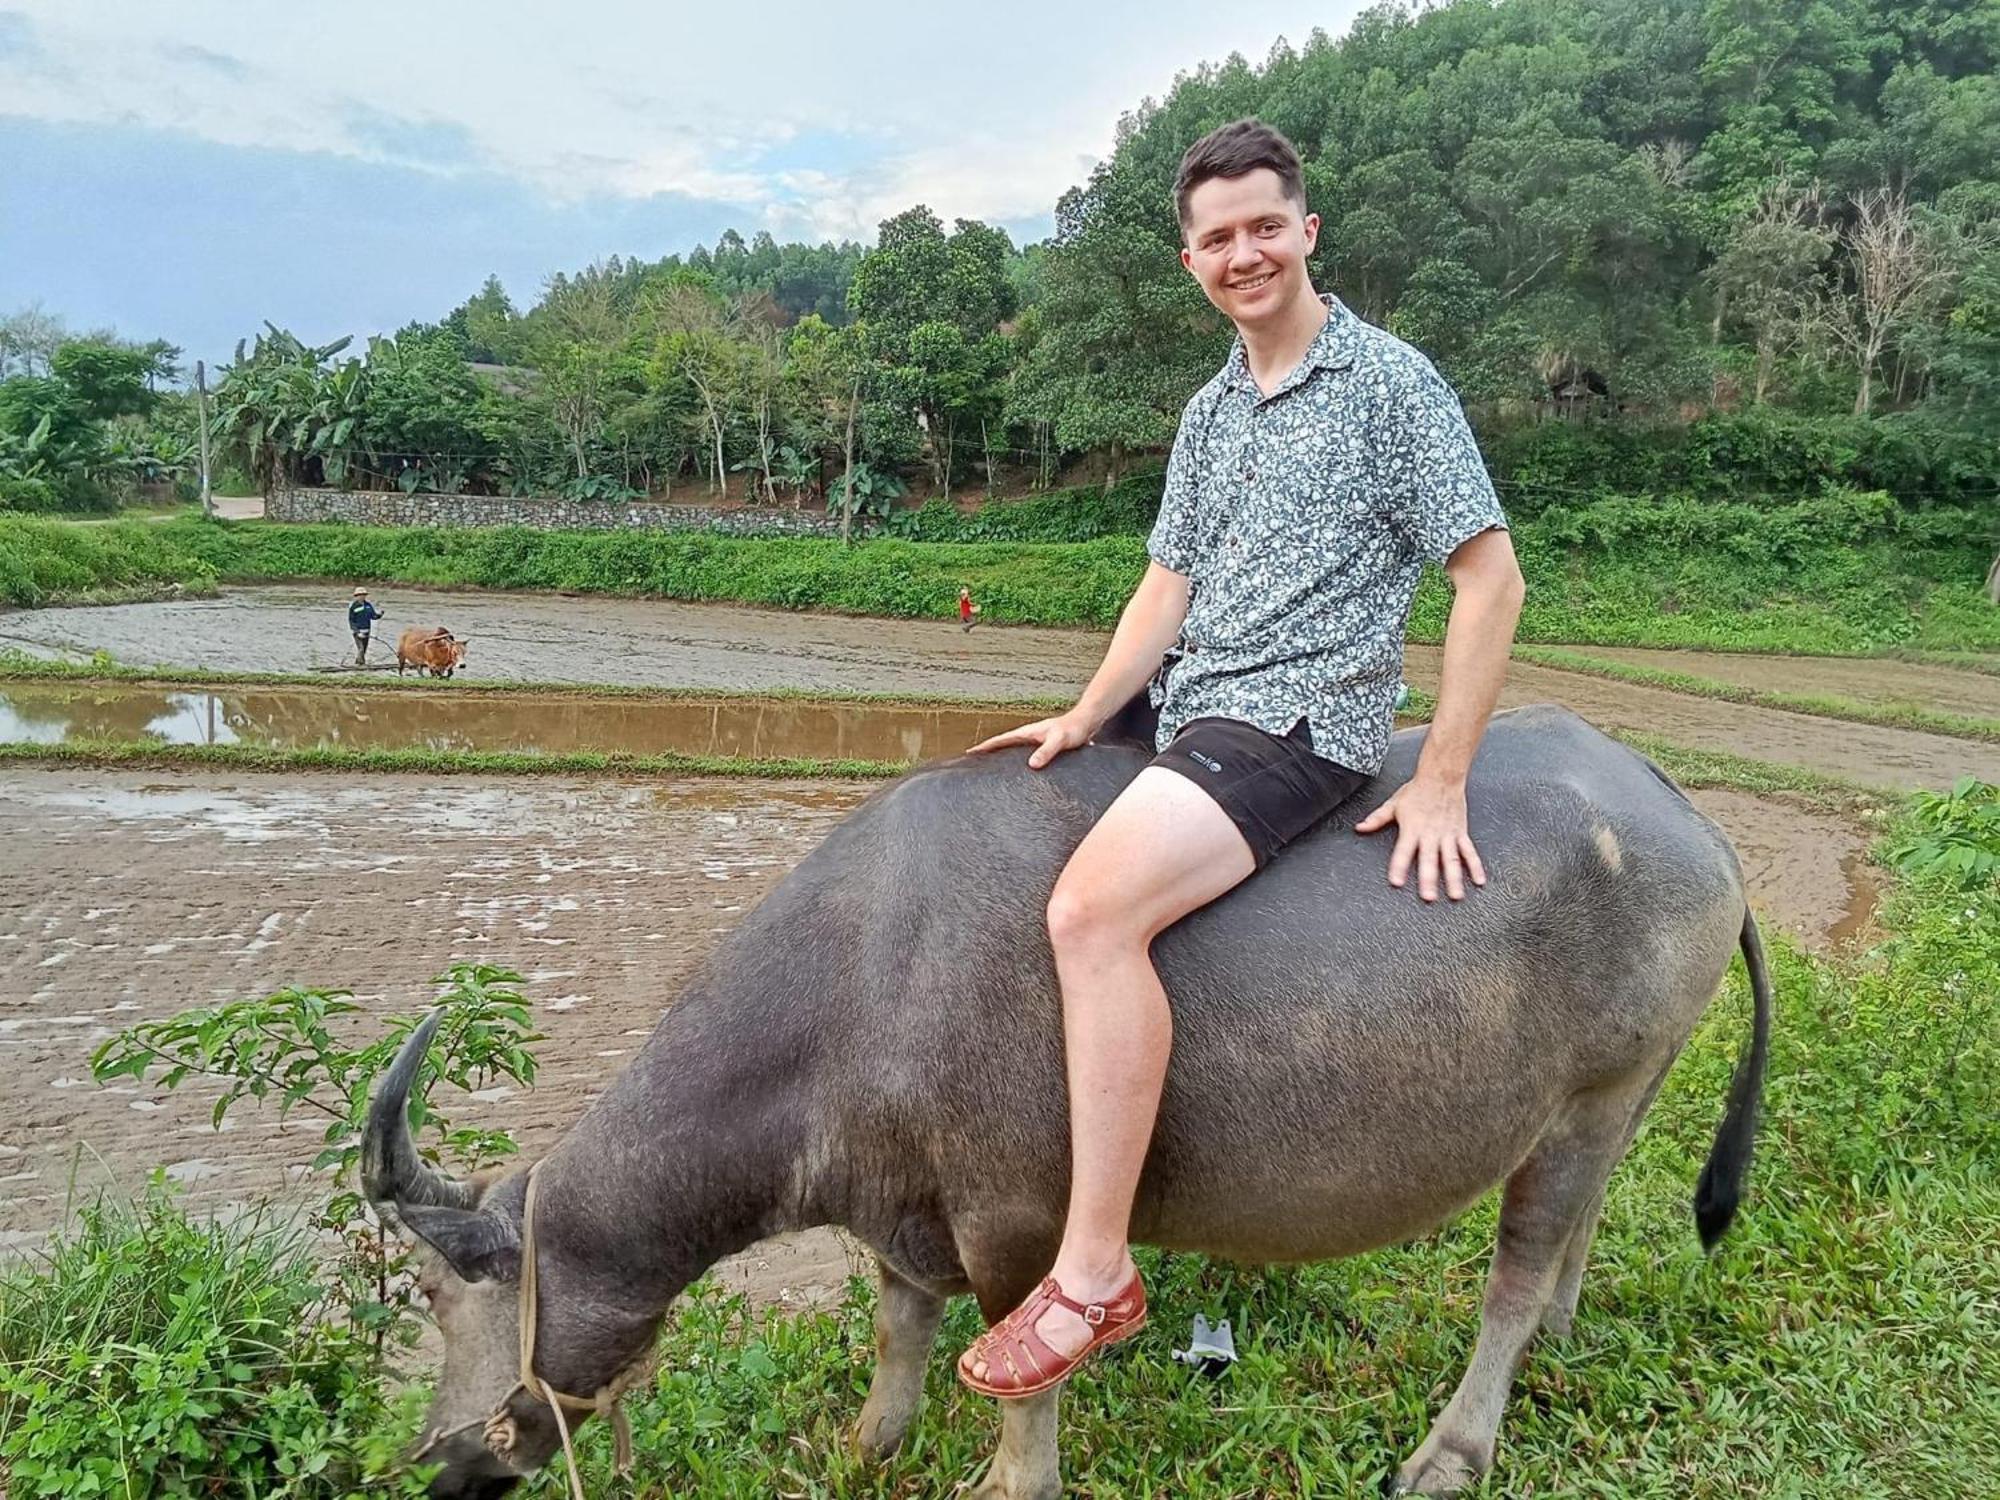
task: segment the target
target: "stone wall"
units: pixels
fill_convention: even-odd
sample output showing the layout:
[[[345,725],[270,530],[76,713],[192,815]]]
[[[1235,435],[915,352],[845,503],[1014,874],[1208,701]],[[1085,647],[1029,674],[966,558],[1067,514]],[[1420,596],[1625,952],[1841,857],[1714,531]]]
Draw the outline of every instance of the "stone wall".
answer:
[[[735,535],[839,536],[839,517],[779,507],[714,507],[646,502],[575,501],[556,498],[354,492],[326,489],[281,489],[272,494],[265,505],[265,519],[284,522],[344,522],[366,525],[455,528],[522,527],[548,529],[699,531]]]

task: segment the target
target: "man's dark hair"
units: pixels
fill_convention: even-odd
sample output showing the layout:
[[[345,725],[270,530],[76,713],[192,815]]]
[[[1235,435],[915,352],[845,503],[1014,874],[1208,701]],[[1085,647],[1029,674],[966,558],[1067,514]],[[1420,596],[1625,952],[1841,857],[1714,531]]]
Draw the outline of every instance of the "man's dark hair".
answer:
[[[1301,161],[1294,146],[1282,133],[1255,118],[1244,118],[1216,128],[1191,146],[1182,159],[1174,186],[1175,208],[1184,234],[1188,224],[1188,200],[1194,189],[1212,178],[1237,178],[1264,167],[1278,175],[1283,193],[1306,212]]]

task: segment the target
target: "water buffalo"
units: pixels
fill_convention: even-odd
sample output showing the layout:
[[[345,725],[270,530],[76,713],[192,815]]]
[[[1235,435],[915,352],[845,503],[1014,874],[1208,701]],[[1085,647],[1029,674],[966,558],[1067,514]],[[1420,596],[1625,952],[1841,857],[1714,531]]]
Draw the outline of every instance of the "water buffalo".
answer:
[[[856,1437],[865,1454],[886,1458],[908,1430],[946,1297],[970,1291],[991,1320],[1016,1305],[1052,1261],[1067,1198],[1067,1118],[1058,991],[1042,914],[1063,860],[1148,754],[1100,743],[1030,773],[1017,753],[934,763],[886,787],[841,823],[721,944],[623,1072],[534,1170],[475,1185],[449,1180],[414,1154],[404,1111],[431,1023],[413,1036],[372,1102],[363,1172],[370,1197],[434,1251],[423,1279],[448,1351],[424,1433],[437,1496],[497,1496],[560,1447],[554,1412],[526,1383],[586,1400],[644,1358],[672,1298],[719,1258],[775,1232],[830,1223],[848,1227],[879,1259],[878,1362]],[[1427,905],[1384,881],[1389,844],[1352,835],[1356,814],[1413,769],[1422,730],[1398,734],[1381,782],[1239,889],[1160,935],[1153,949],[1175,1009],[1174,1056],[1135,1214],[1136,1240],[1253,1262],[1340,1257],[1423,1234],[1504,1182],[1500,1226],[1475,1353],[1455,1395],[1396,1478],[1400,1492],[1449,1495],[1488,1470],[1512,1374],[1536,1330],[1568,1331],[1607,1180],[1740,944],[1753,982],[1755,1026],[1694,1201],[1699,1234],[1713,1244],[1735,1212],[1752,1140],[1769,1030],[1770,990],[1735,856],[1724,836],[1650,763],[1561,709],[1537,707],[1496,716],[1471,774],[1471,831],[1494,877],[1461,904]],[[1044,1500],[1059,1493],[1056,1393],[1004,1404],[998,1453],[977,1494],[987,1500]],[[517,1338],[522,1305],[537,1305],[525,1384]],[[532,1182],[536,1218],[524,1249],[523,1208]],[[524,1257],[539,1290],[521,1297]]]
[[[448,630],[436,626],[407,628],[399,636],[396,651],[398,676],[403,675],[406,665],[428,671],[432,676],[449,678],[457,666],[465,662],[468,637],[456,637]]]

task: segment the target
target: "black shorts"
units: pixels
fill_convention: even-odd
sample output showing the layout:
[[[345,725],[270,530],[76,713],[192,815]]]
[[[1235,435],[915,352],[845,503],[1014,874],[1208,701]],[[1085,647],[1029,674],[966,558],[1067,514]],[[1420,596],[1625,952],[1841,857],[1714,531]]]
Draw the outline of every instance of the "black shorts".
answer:
[[[1244,722],[1223,718],[1201,718],[1189,722],[1151,763],[1184,775],[1212,797],[1242,833],[1259,870],[1282,847],[1304,834],[1372,778],[1314,754],[1309,724],[1303,718],[1282,738]]]

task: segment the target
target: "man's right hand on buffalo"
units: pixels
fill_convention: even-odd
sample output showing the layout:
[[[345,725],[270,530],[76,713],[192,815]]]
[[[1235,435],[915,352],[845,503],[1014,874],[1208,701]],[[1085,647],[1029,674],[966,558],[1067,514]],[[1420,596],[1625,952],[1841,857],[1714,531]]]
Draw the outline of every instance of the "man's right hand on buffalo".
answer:
[[[1026,762],[1030,768],[1040,769],[1061,753],[1088,743],[1102,722],[1084,717],[1073,709],[1065,714],[1039,720],[993,736],[972,747],[970,753],[982,753],[1015,745],[1030,744],[1036,746]]]
[[[1062,752],[1088,744],[1094,734],[1153,679],[1169,647],[1176,641],[1188,611],[1189,579],[1152,561],[1123,612],[1103,661],[1073,708],[1063,714],[1029,723],[972,746],[970,753],[986,752],[1013,745],[1032,744],[1037,747],[1027,760],[1030,768],[1041,769]]]

